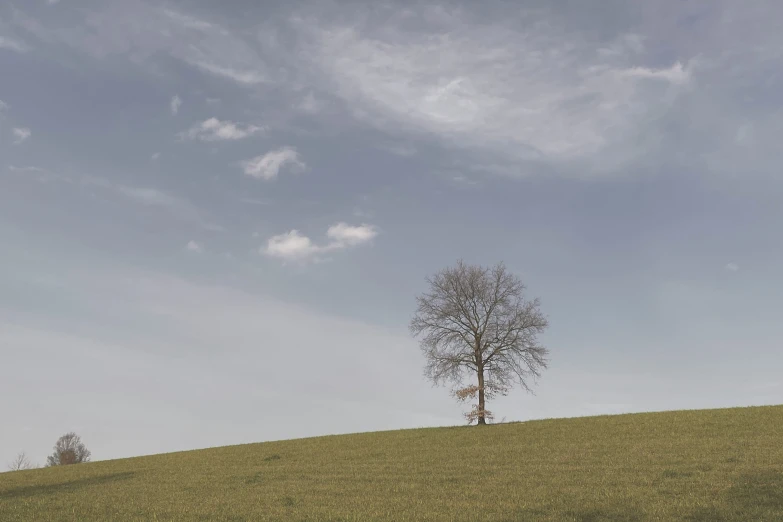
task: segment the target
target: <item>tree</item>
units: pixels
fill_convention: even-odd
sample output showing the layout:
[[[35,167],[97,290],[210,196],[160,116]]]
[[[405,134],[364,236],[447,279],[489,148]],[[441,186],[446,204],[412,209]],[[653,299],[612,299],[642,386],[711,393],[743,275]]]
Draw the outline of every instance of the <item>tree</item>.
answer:
[[[526,301],[524,297],[525,287],[519,278],[508,272],[502,263],[490,268],[465,264],[460,260],[455,267],[445,269],[428,279],[429,291],[417,297],[418,308],[410,323],[411,334],[421,337],[420,346],[426,358],[425,374],[436,386],[449,382],[455,385],[454,393],[458,399],[465,401],[478,395],[478,402],[466,416],[468,421],[483,425],[493,414],[485,409],[485,402],[498,395],[506,395],[516,383],[532,394],[527,379],[540,377],[540,369],[547,367],[548,350],[537,343],[537,336],[547,328],[549,322],[539,310],[539,300]],[[474,385],[464,385],[465,377],[473,379]]]
[[[71,432],[60,437],[54,447],[54,453],[47,457],[47,467],[82,463],[90,460],[91,453],[82,442],[79,436]]]
[[[24,452],[20,452],[14,460],[8,464],[8,469],[12,471],[28,470],[36,467],[32,463],[29,459]]]

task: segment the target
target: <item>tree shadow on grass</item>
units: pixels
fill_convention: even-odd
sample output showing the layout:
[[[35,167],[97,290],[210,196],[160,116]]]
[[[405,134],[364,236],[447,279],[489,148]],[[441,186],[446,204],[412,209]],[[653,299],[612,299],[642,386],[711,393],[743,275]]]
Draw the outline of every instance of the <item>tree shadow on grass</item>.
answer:
[[[135,474],[135,472],[124,472],[79,479],[62,483],[43,485],[34,485],[21,487],[4,491],[0,491],[0,499],[4,499],[21,498],[61,493],[77,490],[82,488],[116,482],[131,479]]]

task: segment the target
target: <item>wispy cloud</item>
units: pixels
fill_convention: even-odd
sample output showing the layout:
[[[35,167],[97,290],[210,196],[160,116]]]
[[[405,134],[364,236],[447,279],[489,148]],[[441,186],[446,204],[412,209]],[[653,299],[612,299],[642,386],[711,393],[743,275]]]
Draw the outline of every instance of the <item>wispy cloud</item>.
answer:
[[[387,143],[385,144],[380,144],[379,147],[387,151],[399,156],[406,157],[411,157],[417,154],[417,149],[413,145],[402,143]]]
[[[726,264],[724,268],[728,271],[732,272],[736,272],[740,270],[740,269],[739,265],[733,262],[729,262],[731,263]]]
[[[194,139],[198,139],[202,141],[215,141],[238,140],[251,136],[263,130],[262,127],[254,125],[244,125],[228,121],[222,121],[213,117],[193,126],[188,130],[180,134],[180,138]]]
[[[203,245],[198,242],[194,241],[196,240],[192,240],[187,243],[186,248],[187,252],[188,251],[196,253],[202,253],[204,250]]]
[[[207,72],[230,79],[238,83],[249,85],[264,83],[266,81],[265,76],[255,71],[241,70],[229,67],[222,66],[217,63],[199,59],[188,59],[187,62],[192,65]]]
[[[717,9],[700,11],[692,31],[681,31],[686,9],[661,14],[640,3],[618,10],[599,24],[580,24],[586,9],[576,4],[568,8],[505,8],[499,4],[481,14],[469,5],[448,9],[436,4],[418,4],[395,10],[358,6],[348,9],[331,2],[281,9],[258,23],[224,17],[218,22],[139,1],[105,3],[88,15],[79,31],[50,21],[46,23],[15,13],[13,22],[44,41],[72,46],[96,57],[124,54],[140,65],[162,54],[245,87],[272,86],[284,107],[326,118],[319,105],[329,99],[331,119],[337,113],[418,144],[425,137],[464,154],[465,167],[512,175],[543,172],[589,176],[599,172],[641,172],[639,162],[707,162],[711,172],[740,169],[749,160],[770,171],[780,117],[772,111],[750,111],[739,92],[776,88],[777,82],[767,71],[781,62],[775,41],[770,40],[779,6],[766,2],[767,17],[724,1]],[[672,128],[678,129],[678,143],[689,142],[698,152],[672,147]],[[635,10],[646,13],[639,24],[628,25],[628,12]],[[753,106],[766,103],[765,91],[755,93]],[[741,152],[725,145],[742,144]],[[377,25],[381,11],[386,22]]]
[[[8,109],[9,105],[1,100],[0,101],[0,113]]]
[[[153,153],[150,158],[152,161],[156,161],[160,158],[161,154],[160,152],[155,152],[157,153]]]
[[[170,102],[170,110],[173,115],[175,115],[178,113],[179,109],[182,104],[182,102],[181,98],[177,95],[173,96]]]
[[[365,224],[354,226],[341,222],[329,227],[326,236],[330,241],[323,245],[317,245],[312,240],[295,229],[283,234],[274,236],[269,239],[266,246],[262,251],[265,255],[287,261],[305,262],[318,259],[318,255],[333,251],[345,249],[367,243],[376,237],[378,233],[377,228],[371,225]]]
[[[551,23],[534,23],[543,14],[521,10],[496,24],[474,23],[470,9],[448,11],[432,6],[403,10],[393,15],[382,31],[362,14],[332,23],[302,16],[295,27],[308,37],[312,69],[319,70],[356,117],[385,131],[426,133],[449,145],[475,152],[502,164],[520,161],[570,163],[604,155],[607,164],[646,153],[646,144],[640,139],[660,114],[670,108],[693,74],[689,55],[658,68],[646,65],[641,36],[623,34],[600,46],[586,36]],[[405,22],[415,15],[418,22],[415,29]]]
[[[323,107],[323,102],[317,99],[311,90],[296,104],[296,108],[302,112],[310,114],[315,114],[319,112]]]
[[[677,60],[671,67],[663,69],[656,69],[645,67],[635,67],[624,70],[622,73],[631,77],[655,79],[664,80],[676,84],[683,84],[688,82],[690,78],[690,73],[688,69],[683,67],[682,63]]]
[[[20,41],[7,37],[0,35],[0,49],[6,49],[20,53],[24,52],[28,49],[26,45]]]
[[[30,138],[31,134],[31,130],[27,128],[14,128],[13,133],[15,137],[14,143],[19,144],[25,141]]]
[[[298,153],[294,147],[284,147],[242,162],[241,165],[246,175],[252,177],[265,180],[271,180],[276,178],[283,167],[287,167],[294,170],[301,170],[307,167],[300,158]]]
[[[182,221],[195,223],[208,230],[223,231],[222,227],[207,220],[199,209],[188,200],[169,194],[158,189],[146,187],[135,187],[115,184],[102,179],[90,178],[85,178],[82,183],[99,186],[121,194],[129,200],[141,205],[160,208],[175,218]]]
[[[210,23],[188,15],[168,9],[162,9],[165,16],[176,22],[183,27],[200,31],[209,31],[216,27],[214,24]]]
[[[86,25],[77,31],[62,24],[49,23],[45,24],[19,10],[14,15],[14,22],[43,41],[52,43],[59,42],[99,58],[114,54],[127,53],[135,63],[141,63],[156,55],[168,55],[204,72],[245,85],[253,85],[268,82],[267,61],[261,56],[252,38],[249,42],[240,36],[243,32],[183,13],[144,2],[128,2],[106,3],[88,13],[85,18]]]
[[[9,165],[7,170],[17,173],[44,173],[48,172],[47,170],[39,167],[31,166],[25,166],[21,167],[19,166]]]

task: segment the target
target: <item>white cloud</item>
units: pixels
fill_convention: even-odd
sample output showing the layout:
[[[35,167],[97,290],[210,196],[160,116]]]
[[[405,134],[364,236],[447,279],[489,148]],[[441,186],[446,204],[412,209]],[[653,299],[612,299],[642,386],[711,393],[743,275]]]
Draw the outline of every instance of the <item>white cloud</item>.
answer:
[[[343,222],[340,222],[328,228],[327,237],[333,240],[333,245],[339,245],[339,247],[348,246],[355,246],[369,241],[377,236],[377,229],[373,226],[365,224],[357,226],[351,226]]]
[[[530,17],[523,32],[515,16],[493,24],[476,23],[461,9],[448,13],[435,7],[418,10],[402,10],[380,29],[360,16],[335,23],[303,17],[296,27],[314,43],[309,48],[310,66],[324,75],[326,84],[335,85],[334,93],[350,106],[355,116],[386,131],[412,131],[430,134],[447,144],[477,152],[504,163],[517,160],[570,162],[602,153],[609,163],[641,153],[645,145],[636,137],[654,117],[671,106],[680,86],[688,82],[691,72],[680,60],[667,69],[645,68],[640,53],[641,38],[623,34],[611,43],[612,53],[601,53],[593,40],[555,24],[535,24],[536,13],[520,11],[519,16]],[[651,79],[666,80],[675,90],[658,89],[653,85],[640,88]],[[421,30],[412,30],[406,20],[415,15]]]
[[[177,114],[179,109],[182,104],[182,102],[181,98],[177,95],[176,95],[171,99],[170,104],[170,109],[172,114],[175,115]]]
[[[283,167],[288,166],[291,168],[300,170],[306,168],[305,163],[299,159],[299,155],[295,148],[291,147],[284,147],[242,162],[241,163],[245,174],[258,179],[271,180],[276,178]]]
[[[187,131],[180,134],[180,138],[197,139],[204,141],[214,141],[237,140],[251,136],[263,130],[262,127],[251,125],[244,125],[228,121],[222,121],[213,117],[193,126]]]
[[[773,103],[761,92],[770,81],[768,70],[781,61],[770,35],[781,8],[770,1],[764,10],[749,10],[724,2],[717,9],[695,12],[687,7],[665,16],[641,3],[634,7],[645,13],[639,24],[629,25],[622,8],[598,24],[584,23],[585,8],[575,4],[567,9],[497,7],[482,13],[468,4],[452,9],[422,4],[383,12],[384,23],[379,26],[377,9],[353,6],[349,10],[328,2],[280,11],[261,21],[222,17],[221,24],[140,2],[107,2],[88,14],[79,30],[48,19],[46,24],[16,12],[13,22],[43,41],[71,46],[97,57],[124,55],[139,65],[163,55],[247,87],[268,83],[281,98],[272,102],[279,107],[315,113],[323,100],[346,109],[343,113],[417,145],[429,137],[468,154],[460,160],[466,167],[518,175],[543,171],[520,161],[546,162],[550,173],[572,173],[584,177],[601,172],[641,172],[632,163],[672,162],[697,158],[736,172],[749,157],[766,169],[774,169],[775,138],[780,123],[773,110],[752,112],[743,97],[751,96],[763,107]],[[744,122],[753,125],[752,139],[740,153],[725,144],[725,130]],[[678,21],[690,14],[699,18],[698,26],[684,32]],[[699,148],[698,154],[671,145],[673,138]],[[732,164],[722,161],[733,153]]]
[[[732,262],[726,264],[724,268],[729,271],[734,272],[735,272],[739,271],[740,267],[736,263]]]
[[[193,240],[192,240],[188,242],[186,246],[186,250],[191,251],[189,252],[201,253],[204,251],[203,246],[199,243]]]
[[[0,112],[2,112],[8,109],[9,105],[1,100],[0,101]]]
[[[222,66],[214,62],[203,60],[186,60],[192,65],[205,71],[215,75],[225,77],[241,84],[252,85],[266,82],[266,77],[255,71],[242,70],[238,70],[234,68]]]
[[[643,67],[635,67],[624,70],[623,74],[633,77],[665,80],[674,84],[684,84],[688,82],[690,78],[690,71],[686,68],[684,68],[681,62],[677,60],[670,68],[662,69],[655,69]]]
[[[19,144],[30,138],[31,134],[31,130],[27,128],[14,128],[13,133],[16,138],[14,142],[15,144]]]
[[[21,53],[26,51],[27,49],[26,45],[18,41],[4,36],[0,36],[0,49],[6,49]]]
[[[160,152],[155,152],[157,153],[152,154],[150,158],[152,161],[156,161],[160,158],[161,154]]]
[[[283,234],[274,236],[269,239],[266,248],[261,251],[268,256],[277,258],[287,261],[294,261],[303,262],[311,260],[318,260],[318,255],[367,243],[377,236],[377,230],[374,226],[365,224],[354,226],[341,222],[328,228],[326,236],[330,241],[323,245],[317,245],[308,237],[303,235],[295,229]]]
[[[294,229],[289,232],[271,237],[268,241],[264,253],[271,257],[275,257],[286,260],[302,261],[308,259],[321,251],[308,237],[303,236],[298,230]]]

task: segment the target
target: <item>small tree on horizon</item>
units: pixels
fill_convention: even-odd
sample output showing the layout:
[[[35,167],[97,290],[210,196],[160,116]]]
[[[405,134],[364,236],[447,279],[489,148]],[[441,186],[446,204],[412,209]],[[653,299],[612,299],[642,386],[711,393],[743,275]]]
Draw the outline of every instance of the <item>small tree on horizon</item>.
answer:
[[[8,469],[11,471],[16,471],[34,469],[36,466],[30,461],[25,452],[20,452],[15,458],[15,459],[8,464]]]
[[[548,322],[539,309],[539,300],[526,301],[524,297],[525,287],[519,278],[508,272],[502,262],[491,268],[465,264],[461,259],[455,267],[444,269],[428,280],[429,291],[417,297],[418,308],[410,323],[411,334],[421,337],[420,346],[427,360],[424,373],[436,386],[449,382],[455,385],[453,393],[462,402],[478,397],[478,401],[466,415],[468,422],[483,425],[494,416],[486,408],[486,402],[498,395],[506,395],[516,383],[532,394],[527,379],[540,377],[540,369],[547,367],[548,350],[537,343],[537,336],[547,328]],[[465,385],[465,378],[473,380],[473,384]]]
[[[76,464],[90,461],[91,453],[86,447],[77,434],[70,432],[60,437],[55,445],[53,454],[47,457],[46,467]]]

